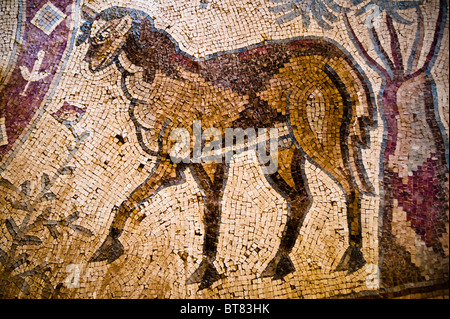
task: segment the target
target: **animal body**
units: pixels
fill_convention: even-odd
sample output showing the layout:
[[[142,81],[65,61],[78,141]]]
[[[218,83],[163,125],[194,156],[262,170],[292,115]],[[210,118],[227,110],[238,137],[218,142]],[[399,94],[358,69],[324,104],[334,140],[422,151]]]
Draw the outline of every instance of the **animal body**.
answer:
[[[265,177],[289,202],[288,217],[278,251],[261,275],[278,279],[296,270],[289,256],[297,239],[303,218],[311,203],[304,174],[304,164],[307,159],[327,173],[343,191],[346,197],[349,232],[349,245],[336,270],[356,271],[366,263],[361,251],[362,244],[360,199],[362,193],[371,191],[359,154],[359,147],[368,144],[367,127],[372,124],[372,100],[363,76],[344,53],[335,45],[322,39],[300,39],[264,43],[232,52],[214,55],[204,59],[195,59],[180,50],[176,42],[164,31],[156,29],[151,18],[143,12],[127,8],[113,7],[98,13],[84,7],[85,24],[78,44],[89,41],[86,59],[92,72],[98,72],[114,64],[122,73],[122,89],[130,101],[129,114],[134,124],[140,145],[145,152],[158,158],[153,173],[114,210],[114,217],[108,236],[90,260],[114,262],[124,251],[120,237],[127,224],[141,220],[141,205],[161,188],[182,180],[184,168],[190,167],[205,195],[203,259],[198,268],[188,279],[188,283],[200,283],[200,288],[207,288],[221,277],[214,266],[220,223],[220,200],[227,164],[219,161],[207,163],[199,162],[174,163],[168,155],[173,144],[169,133],[180,126],[192,132],[193,121],[201,121],[202,128],[215,127],[223,134],[227,128],[258,128],[287,127],[287,133],[279,140],[282,146],[278,152],[278,169]]]

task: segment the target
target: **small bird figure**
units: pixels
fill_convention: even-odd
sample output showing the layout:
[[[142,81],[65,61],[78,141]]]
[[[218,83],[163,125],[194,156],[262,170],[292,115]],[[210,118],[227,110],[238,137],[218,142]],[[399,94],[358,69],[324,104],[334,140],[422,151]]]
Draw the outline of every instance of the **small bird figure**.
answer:
[[[41,50],[40,50],[37,55],[37,59],[36,59],[31,72],[29,71],[27,67],[23,66],[19,66],[22,75],[24,79],[28,81],[24,89],[19,95],[26,96],[26,92],[30,83],[38,81],[48,76],[50,74],[47,72],[39,72],[43,59],[45,55],[45,51]]]

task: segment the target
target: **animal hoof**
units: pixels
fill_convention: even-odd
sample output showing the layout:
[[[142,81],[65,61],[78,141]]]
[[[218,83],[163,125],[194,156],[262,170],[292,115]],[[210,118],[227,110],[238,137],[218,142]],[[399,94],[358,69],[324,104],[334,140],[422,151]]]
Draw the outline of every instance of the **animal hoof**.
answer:
[[[365,260],[359,246],[358,247],[350,245],[345,252],[341,260],[336,268],[336,271],[341,271],[348,270],[348,274],[350,274],[354,272],[362,267],[366,264],[366,260]]]
[[[205,258],[195,272],[191,275],[187,281],[187,284],[200,283],[199,290],[201,290],[209,287],[216,281],[220,279],[220,276],[212,262],[206,259]]]
[[[261,275],[263,277],[272,277],[273,280],[276,280],[284,278],[287,275],[295,271],[295,268],[289,256],[287,255],[283,255],[280,257],[276,257],[271,260],[266,268]]]
[[[88,262],[95,262],[107,260],[109,264],[111,263],[121,256],[124,252],[123,246],[117,237],[109,234],[103,243],[100,247],[94,254]]]

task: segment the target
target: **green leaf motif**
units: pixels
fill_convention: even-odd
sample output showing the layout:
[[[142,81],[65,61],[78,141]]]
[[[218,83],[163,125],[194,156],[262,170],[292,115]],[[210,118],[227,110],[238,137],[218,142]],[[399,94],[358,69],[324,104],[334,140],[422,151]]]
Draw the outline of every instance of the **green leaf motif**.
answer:
[[[403,11],[408,9],[412,9],[416,8],[424,2],[422,1],[406,1],[384,0],[370,0],[355,13],[356,17],[370,10],[375,7],[381,12],[383,11],[398,23],[410,25],[413,22],[406,19],[400,15],[399,11]],[[352,0],[352,5],[356,6],[357,5],[361,4],[364,0]]]
[[[49,185],[50,183],[50,179],[48,175],[49,174],[43,173],[42,180],[42,190],[46,189]]]
[[[9,267],[9,268],[13,270],[19,268],[22,264],[27,263],[29,263],[28,256],[29,258],[28,254],[24,253],[21,253],[17,258]]]
[[[42,244],[42,240],[36,236],[32,235],[24,235],[22,239],[19,241],[19,245],[40,245]]]
[[[64,175],[69,175],[73,174],[73,173],[75,170],[75,168],[71,166],[64,166],[66,167],[62,167],[58,170],[59,174]]]
[[[349,8],[342,7],[333,0],[269,0],[273,3],[278,4],[269,8],[269,11],[275,13],[285,13],[281,17],[277,18],[276,23],[282,24],[290,21],[298,17],[301,17],[303,27],[307,29],[310,25],[310,18],[312,17],[321,28],[326,29],[331,29],[330,23],[333,23],[337,21],[337,16],[333,13],[347,12]]]
[[[26,196],[29,197],[30,193],[31,193],[30,182],[29,180],[28,180],[21,184],[22,193]]]
[[[11,236],[14,238],[16,237],[18,232],[18,228],[14,220],[15,219],[9,218],[5,220],[6,227]]]
[[[47,224],[46,227],[47,227],[49,231],[51,236],[55,239],[57,239],[59,237],[60,233],[58,232],[56,224],[52,225],[53,224]]]
[[[88,229],[82,226],[78,225],[70,225],[69,227],[71,228],[80,234],[84,236],[89,237],[93,236],[93,233]]]
[[[3,250],[0,247],[0,263],[3,265],[5,265],[7,260],[7,253]]]
[[[2,186],[16,192],[18,192],[18,189],[8,180],[4,178],[0,178],[0,186]]]
[[[78,219],[79,217],[79,213],[80,212],[76,211],[74,212],[65,218],[64,221],[65,223],[69,224]]]

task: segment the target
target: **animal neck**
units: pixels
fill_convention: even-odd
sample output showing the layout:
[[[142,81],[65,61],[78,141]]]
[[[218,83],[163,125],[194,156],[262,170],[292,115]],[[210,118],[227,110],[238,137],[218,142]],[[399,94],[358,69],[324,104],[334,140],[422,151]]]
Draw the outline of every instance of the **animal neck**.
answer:
[[[138,65],[135,64],[128,59],[127,54],[123,51],[121,51],[118,57],[119,62],[121,66],[122,66],[124,70],[132,74],[143,71],[143,68]]]
[[[145,18],[140,21],[139,38],[129,35],[123,51],[131,65],[144,69],[144,80],[150,84],[153,80],[157,70],[171,78],[180,79],[179,69],[183,69],[188,71],[197,73],[199,66],[197,62],[192,60],[188,56],[178,49],[175,40],[171,38],[169,34],[161,30],[155,29],[149,20]]]

